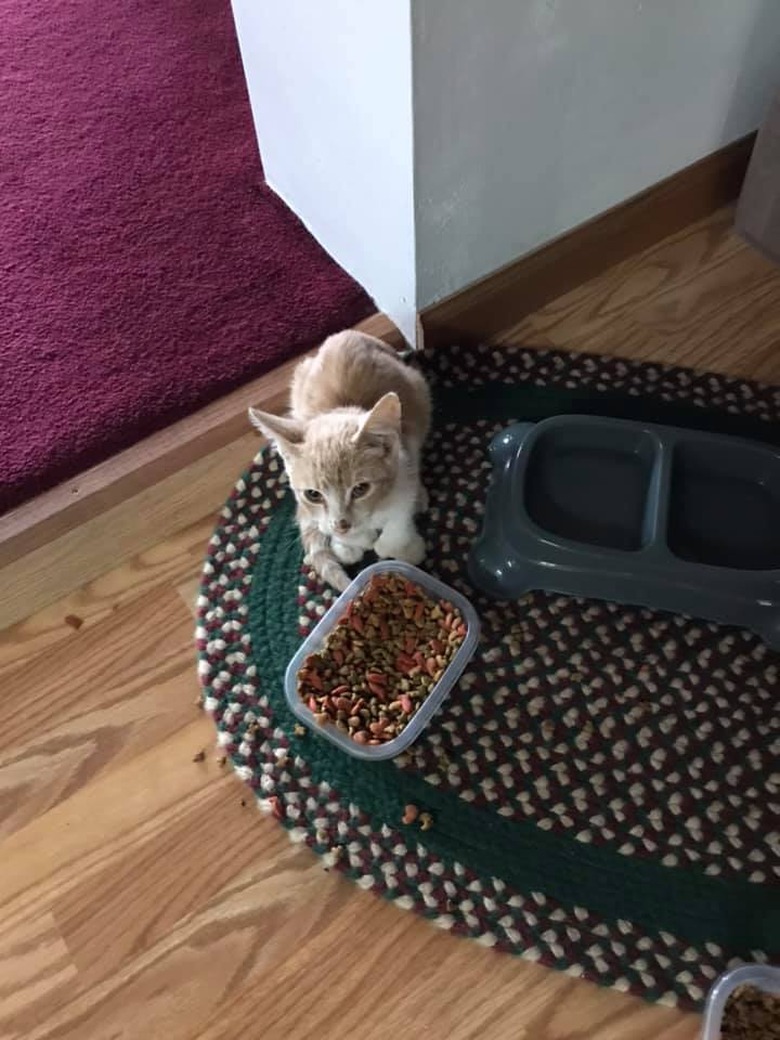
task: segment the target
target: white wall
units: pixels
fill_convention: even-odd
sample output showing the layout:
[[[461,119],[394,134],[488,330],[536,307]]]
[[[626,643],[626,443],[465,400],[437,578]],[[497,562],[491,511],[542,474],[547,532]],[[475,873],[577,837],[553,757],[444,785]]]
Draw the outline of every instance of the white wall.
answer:
[[[780,0],[232,0],[261,152],[269,181],[329,251],[366,288],[413,342],[414,313],[756,128],[780,77]]]
[[[233,0],[233,11],[267,183],[292,207],[320,242],[372,295],[380,309],[389,314],[411,342],[414,338],[416,281],[413,187],[410,0]]]
[[[756,128],[780,73],[780,2],[772,0],[413,0],[413,50],[418,307],[423,308]]]

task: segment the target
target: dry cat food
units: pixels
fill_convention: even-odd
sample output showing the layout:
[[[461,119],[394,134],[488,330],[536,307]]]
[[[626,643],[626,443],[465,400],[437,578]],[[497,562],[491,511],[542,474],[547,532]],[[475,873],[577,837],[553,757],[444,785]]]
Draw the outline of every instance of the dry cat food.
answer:
[[[308,705],[319,725],[333,724],[359,744],[377,746],[395,739],[411,720],[448,667],[467,635],[467,625],[460,611],[450,601],[434,599],[414,583],[395,573],[374,574],[364,591],[351,602],[321,649],[305,658],[299,670],[297,680],[298,695]]]
[[[726,1002],[720,1028],[720,1040],[780,1040],[780,995],[774,995],[752,985],[742,985],[735,989]]]

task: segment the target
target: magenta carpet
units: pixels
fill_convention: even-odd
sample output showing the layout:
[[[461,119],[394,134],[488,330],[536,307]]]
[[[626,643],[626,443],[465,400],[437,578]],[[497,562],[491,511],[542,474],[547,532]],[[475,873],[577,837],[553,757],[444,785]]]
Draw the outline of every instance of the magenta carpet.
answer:
[[[263,182],[228,0],[0,0],[0,277],[0,512],[83,470],[271,368],[335,330],[358,321],[374,309],[364,292],[331,260]]]

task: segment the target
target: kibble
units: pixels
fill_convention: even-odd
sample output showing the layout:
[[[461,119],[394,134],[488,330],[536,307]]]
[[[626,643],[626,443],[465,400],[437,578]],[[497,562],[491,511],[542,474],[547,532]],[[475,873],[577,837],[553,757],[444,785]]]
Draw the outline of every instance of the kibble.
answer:
[[[427,831],[431,829],[434,823],[433,816],[427,812],[421,813],[419,818],[420,828],[423,831]]]
[[[298,673],[298,694],[311,710],[318,725],[334,725],[359,744],[375,747],[399,737],[441,678],[467,636],[467,626],[460,611],[449,601],[432,599],[422,588],[395,573],[375,575],[361,594],[352,601],[320,650],[306,657]]]
[[[721,1040],[780,1040],[780,995],[774,995],[749,984],[737,987],[727,1000],[724,1010],[720,1031]]]
[[[419,814],[419,810],[417,806],[413,804],[406,804],[402,822],[405,825],[412,825],[417,819]]]
[[[268,800],[271,810],[271,812],[274,818],[279,821],[283,820],[285,816],[285,809],[277,796],[271,796]]]

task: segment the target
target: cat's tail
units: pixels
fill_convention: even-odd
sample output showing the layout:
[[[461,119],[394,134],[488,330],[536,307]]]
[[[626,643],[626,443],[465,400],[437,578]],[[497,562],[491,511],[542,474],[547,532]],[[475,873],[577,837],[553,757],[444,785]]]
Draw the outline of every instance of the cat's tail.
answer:
[[[317,527],[307,527],[301,529],[301,537],[305,553],[305,559],[323,581],[332,586],[340,592],[344,591],[350,583],[350,579],[342,565],[335,556],[328,539]]]

